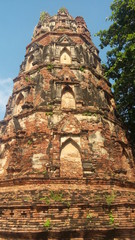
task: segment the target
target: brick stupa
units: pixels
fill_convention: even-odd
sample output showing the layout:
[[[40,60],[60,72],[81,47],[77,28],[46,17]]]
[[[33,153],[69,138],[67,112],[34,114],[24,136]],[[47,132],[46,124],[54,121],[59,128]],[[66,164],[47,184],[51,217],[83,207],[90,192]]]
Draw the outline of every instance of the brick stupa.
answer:
[[[134,159],[122,125],[116,114],[115,105],[109,82],[103,76],[98,50],[93,43],[85,22],[82,17],[73,18],[65,8],[58,10],[58,14],[52,17],[47,13],[42,13],[38,24],[35,28],[32,41],[27,47],[25,59],[21,65],[18,77],[14,79],[13,93],[8,102],[4,120],[0,122],[0,239],[18,239],[79,240],[135,240],[135,194]]]

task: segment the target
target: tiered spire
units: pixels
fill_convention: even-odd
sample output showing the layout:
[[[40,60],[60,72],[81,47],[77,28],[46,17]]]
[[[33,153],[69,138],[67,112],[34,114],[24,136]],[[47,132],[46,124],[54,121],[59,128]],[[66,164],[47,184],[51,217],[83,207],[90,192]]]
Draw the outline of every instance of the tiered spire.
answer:
[[[134,231],[135,210],[134,208],[135,194],[133,186],[134,182],[134,161],[131,149],[121,122],[117,119],[115,103],[111,91],[109,82],[104,78],[97,48],[93,44],[85,22],[82,17],[73,18],[66,9],[62,8],[52,17],[46,12],[41,13],[39,22],[35,29],[31,43],[27,46],[25,58],[21,65],[19,75],[14,80],[13,93],[8,102],[5,119],[0,123],[0,183],[2,194],[2,201],[0,213],[1,218],[0,225],[0,237],[7,240],[7,235],[13,239],[44,239],[44,235],[48,239],[87,239],[105,239],[123,239],[135,236]]]

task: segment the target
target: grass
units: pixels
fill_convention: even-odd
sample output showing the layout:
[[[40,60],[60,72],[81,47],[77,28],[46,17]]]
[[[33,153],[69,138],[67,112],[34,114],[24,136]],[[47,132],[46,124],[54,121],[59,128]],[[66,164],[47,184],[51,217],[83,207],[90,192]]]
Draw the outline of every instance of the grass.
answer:
[[[112,210],[109,214],[109,222],[112,226],[114,223],[114,217],[112,213]]]
[[[54,67],[53,64],[48,64],[47,66],[47,70],[51,71]]]
[[[45,177],[47,173],[47,172],[45,169],[43,172],[42,172]]]
[[[92,219],[92,214],[90,213],[87,214],[87,219],[91,219],[90,220]]]
[[[47,205],[50,204],[50,200],[49,197],[45,196],[45,197],[40,198],[40,201],[45,201],[45,202]]]
[[[80,66],[79,69],[81,72],[84,72],[85,68],[82,66]]]
[[[51,190],[50,197],[51,199],[57,202],[62,202],[62,200],[63,194],[61,193],[58,194],[52,191]]]
[[[106,202],[109,207],[114,201],[116,197],[113,191],[110,195],[106,195]]]
[[[25,81],[28,82],[29,81],[29,77],[25,77]]]
[[[83,116],[95,116],[96,118],[97,114],[96,113],[86,112],[85,113],[84,111]]]
[[[45,228],[49,228],[51,224],[50,220],[48,218],[43,225]]]
[[[56,202],[63,202],[63,198],[62,200],[63,196],[63,194],[61,193],[56,193],[53,191],[51,191],[49,196],[47,196],[40,198],[40,201],[45,201],[46,204],[50,204],[51,201]]]
[[[30,145],[32,144],[32,141],[30,140],[28,140],[27,144]]]
[[[61,12],[65,12],[66,10],[66,8],[64,7],[62,7],[58,10]]]
[[[90,221],[91,223],[92,218],[92,214],[90,213],[87,214],[87,219],[91,220]]]
[[[67,203],[66,201],[66,205],[69,209],[71,205],[71,203],[69,201]]]
[[[46,112],[46,116],[52,116],[53,114],[53,112]]]
[[[42,13],[41,11],[40,17],[40,21],[43,22],[44,22],[44,21],[46,17],[47,13],[43,11]]]

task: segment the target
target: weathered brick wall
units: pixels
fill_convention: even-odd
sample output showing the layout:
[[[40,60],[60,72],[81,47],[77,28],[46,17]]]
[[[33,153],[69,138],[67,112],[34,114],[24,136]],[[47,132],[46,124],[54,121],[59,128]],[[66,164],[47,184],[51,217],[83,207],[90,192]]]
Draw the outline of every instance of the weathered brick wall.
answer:
[[[78,184],[73,183],[72,185],[68,184],[68,187],[65,191],[65,184],[61,184],[59,188],[56,183],[49,185],[46,182],[45,186],[41,183],[39,187],[34,184],[30,185],[12,187],[8,187],[5,193],[1,189],[0,198],[1,203],[0,212],[0,227],[3,231],[8,233],[10,227],[10,232],[17,233],[21,232],[38,233],[43,232],[49,237],[55,230],[58,240],[62,233],[70,232],[69,234],[70,238],[66,238],[71,240],[71,231],[73,236],[84,237],[81,239],[90,239],[91,234],[92,232],[93,239],[97,239],[93,235],[102,237],[98,239],[106,239],[107,236],[111,236],[111,232],[113,232],[113,238],[117,236],[117,231],[121,232],[122,229],[128,233],[130,227],[131,235],[131,240],[135,236],[134,233],[135,209],[135,194],[130,188],[125,192],[119,187],[110,191],[104,186],[105,189],[101,191],[100,186],[96,185],[96,190],[92,188],[90,192],[90,185]],[[122,238],[117,239],[126,239],[126,232],[125,236],[121,233]],[[75,232],[77,228],[78,233]],[[87,237],[85,238],[86,233],[87,233]]]
[[[37,239],[98,240],[104,239],[111,240],[130,240],[135,239],[135,196],[134,161],[131,149],[127,139],[125,131],[121,122],[118,118],[110,84],[103,76],[98,51],[92,42],[84,19],[80,17],[73,19],[65,9],[64,12],[59,11],[55,17],[46,16],[43,22],[39,21],[38,25],[35,29],[32,42],[27,46],[26,55],[24,61],[21,65],[19,76],[14,81],[13,93],[8,102],[4,120],[0,122],[0,231],[0,239]]]

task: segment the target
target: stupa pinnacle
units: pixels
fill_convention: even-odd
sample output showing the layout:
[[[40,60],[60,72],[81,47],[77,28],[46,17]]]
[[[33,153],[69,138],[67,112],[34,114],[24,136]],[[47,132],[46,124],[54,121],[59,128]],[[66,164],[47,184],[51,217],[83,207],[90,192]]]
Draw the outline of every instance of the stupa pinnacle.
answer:
[[[115,105],[109,82],[104,78],[99,56],[99,52],[93,43],[87,25],[82,17],[73,18],[65,8],[61,8],[55,16],[50,16],[47,12],[42,12],[38,23],[34,30],[32,41],[26,48],[25,59],[21,65],[19,74],[14,80],[13,94],[9,99],[4,120],[0,122],[0,231],[0,239],[47,239],[82,240],[87,239],[98,240],[102,239],[115,240],[125,240],[135,239],[135,196],[134,159],[122,123],[117,117]]]

